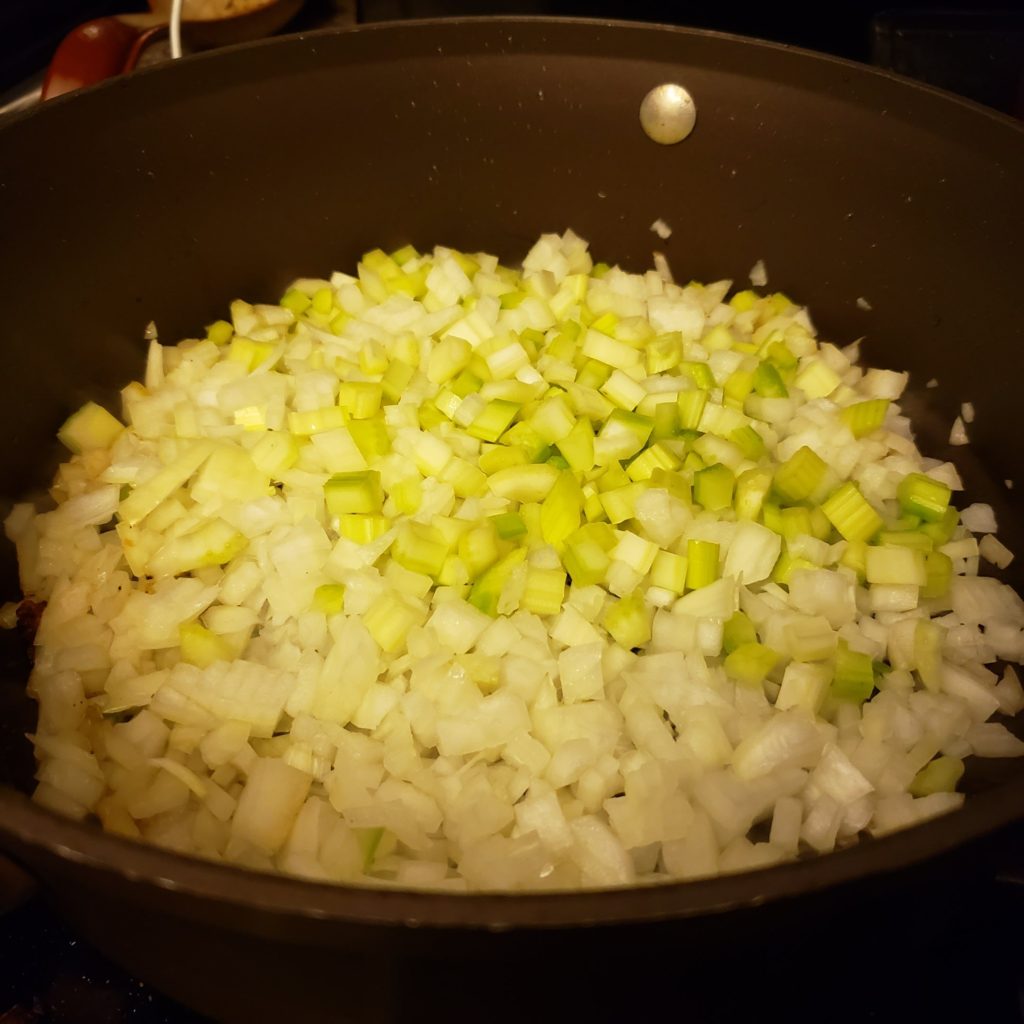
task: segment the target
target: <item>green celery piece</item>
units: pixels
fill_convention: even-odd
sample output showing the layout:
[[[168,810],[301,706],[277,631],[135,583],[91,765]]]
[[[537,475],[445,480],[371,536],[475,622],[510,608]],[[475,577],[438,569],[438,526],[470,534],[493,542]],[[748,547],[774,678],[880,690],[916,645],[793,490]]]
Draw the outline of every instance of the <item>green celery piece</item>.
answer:
[[[501,539],[510,540],[524,535],[528,532],[521,516],[511,512],[494,515],[491,520],[498,535]]]
[[[541,503],[540,523],[542,535],[545,542],[558,548],[565,540],[579,528],[583,503],[583,495],[578,481],[572,471],[564,470]]]
[[[527,553],[526,548],[521,547],[515,549],[481,575],[471,588],[467,599],[470,604],[492,617],[496,617],[498,613],[498,605],[502,590],[515,568],[525,562]]]
[[[499,399],[490,401],[468,427],[467,432],[472,436],[487,442],[496,442],[501,435],[509,428],[520,410],[520,406],[515,403]]]
[[[700,389],[691,389],[680,392],[678,397],[679,421],[681,428],[688,430],[698,430],[707,401],[707,392]]]
[[[719,462],[694,473],[693,484],[693,496],[695,501],[709,511],[720,511],[732,505],[736,478],[730,469]]]
[[[689,539],[687,543],[687,588],[693,590],[706,586],[719,578],[719,557],[720,547],[718,543],[694,539]]]
[[[915,515],[928,522],[940,522],[949,506],[952,494],[951,489],[945,484],[919,473],[911,473],[901,480],[897,489],[897,497],[904,512],[911,515]]]
[[[764,440],[754,427],[748,425],[733,430],[730,436],[730,440],[739,447],[745,458],[755,462],[761,459],[766,453],[766,446]]]
[[[562,569],[542,569],[531,567],[527,573],[524,591],[520,601],[520,607],[537,615],[556,615],[561,609],[565,594],[566,574]]]
[[[883,521],[877,512],[863,496],[855,483],[850,480],[839,487],[821,506],[822,510],[842,537],[851,542],[861,542],[870,540],[883,526]]]
[[[845,643],[841,642],[836,653],[834,674],[830,694],[837,699],[862,703],[870,697],[875,687],[875,679],[872,658],[868,655],[850,650]]]
[[[840,411],[840,418],[856,438],[862,438],[880,428],[884,423],[890,403],[888,399],[871,399],[847,406]]]
[[[761,361],[754,372],[753,381],[753,389],[760,397],[777,398],[783,398],[788,397],[788,391],[775,365],[770,362]]]
[[[825,480],[828,470],[827,464],[809,447],[803,446],[777,468],[774,479],[774,489],[784,502],[793,504],[805,501],[812,497]]]
[[[338,516],[355,513],[362,514],[380,513],[383,500],[380,473],[374,470],[335,474],[324,484],[324,492],[327,508],[331,515]]]
[[[566,436],[556,443],[557,448],[569,466],[578,473],[588,473],[594,466],[594,436],[589,421],[584,417],[580,417]]]
[[[965,772],[965,765],[961,759],[950,756],[939,756],[929,763],[915,776],[908,789],[913,797],[922,797],[940,792],[955,792],[957,784]]]
[[[737,477],[734,504],[738,518],[755,521],[761,516],[764,501],[770,490],[772,481],[772,473],[766,469],[756,467],[744,471]]]
[[[727,675],[749,686],[760,686],[779,660],[779,655],[768,647],[756,641],[739,645],[725,657],[723,664]]]
[[[727,654],[731,653],[742,645],[759,642],[756,629],[747,615],[742,612],[736,611],[723,625],[723,647]]]
[[[684,361],[679,364],[681,373],[691,378],[700,390],[707,391],[717,386],[712,372],[708,363],[697,361]]]
[[[925,556],[926,581],[920,592],[920,598],[925,599],[933,599],[945,596],[949,591],[953,576],[952,559],[941,551],[928,551]]]
[[[922,532],[915,530],[902,531],[896,530],[881,530],[877,538],[877,543],[881,545],[889,544],[897,546],[909,547],[926,552],[932,551],[934,544],[933,539]]]
[[[932,538],[936,547],[940,547],[951,540],[959,523],[960,518],[958,510],[951,506],[946,509],[941,519],[933,522],[924,522],[920,527],[921,532]]]
[[[754,388],[754,371],[740,369],[735,370],[725,381],[723,387],[723,394],[726,404],[742,410],[744,402]]]
[[[605,628],[617,643],[627,650],[641,647],[651,639],[651,609],[645,605],[642,593],[636,591],[633,595],[619,600],[605,611],[603,623]]]

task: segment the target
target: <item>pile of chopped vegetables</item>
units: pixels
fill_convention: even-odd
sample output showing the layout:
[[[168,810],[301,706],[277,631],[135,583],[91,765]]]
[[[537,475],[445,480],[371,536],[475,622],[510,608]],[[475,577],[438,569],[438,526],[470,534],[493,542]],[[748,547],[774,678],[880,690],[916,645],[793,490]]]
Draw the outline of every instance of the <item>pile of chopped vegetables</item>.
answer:
[[[730,283],[676,285],[662,256],[645,275],[591,262],[586,243],[572,233],[542,236],[518,270],[446,248],[367,253],[353,276],[297,280],[276,306],[233,302],[230,318],[173,347],[151,339],[144,380],[123,389],[123,421],[91,402],[69,418],[58,435],[74,455],[56,473],[50,511],[18,504],[7,521],[27,599],[44,603],[29,689],[39,702],[37,802],[76,818],[95,816],[107,830],[201,856],[323,880],[448,888],[529,889],[624,885],[750,869],[896,829],[958,807],[963,758],[1017,756],[1024,748],[993,716],[1022,710],[1024,694],[1014,670],[987,667],[1024,659],[1024,602],[1005,584],[979,573],[979,561],[1010,562],[987,505],[956,510],[957,469],[919,454],[898,404],[907,375],[858,366],[858,350],[819,340],[806,311],[782,294],[729,293]]]

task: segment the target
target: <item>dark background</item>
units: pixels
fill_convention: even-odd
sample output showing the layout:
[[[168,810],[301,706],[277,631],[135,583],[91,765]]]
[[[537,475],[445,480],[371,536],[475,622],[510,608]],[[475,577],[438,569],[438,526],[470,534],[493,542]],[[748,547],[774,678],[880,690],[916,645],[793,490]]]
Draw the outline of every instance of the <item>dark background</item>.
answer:
[[[724,0],[496,0],[357,0],[357,18],[363,22],[416,17],[517,13],[632,19],[708,28],[785,42],[889,68],[955,91],[1006,112],[1024,117],[1024,6],[1020,3],[940,2],[886,4],[870,0],[832,0],[814,6],[781,2],[737,3]],[[42,69],[62,36],[81,21],[107,14],[145,9],[145,0],[0,0],[0,94]],[[342,0],[308,0],[306,11],[297,18],[294,28],[322,25]]]

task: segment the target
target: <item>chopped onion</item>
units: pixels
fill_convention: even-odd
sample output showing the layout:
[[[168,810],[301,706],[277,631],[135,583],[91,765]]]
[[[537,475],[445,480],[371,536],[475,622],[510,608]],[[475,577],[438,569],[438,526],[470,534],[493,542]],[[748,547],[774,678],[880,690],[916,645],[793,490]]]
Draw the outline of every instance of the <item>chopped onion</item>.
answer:
[[[1009,565],[990,506],[953,504],[963,484],[955,467],[921,455],[898,405],[909,375],[859,366],[860,347],[818,340],[808,313],[784,294],[729,293],[730,281],[678,286],[662,253],[645,275],[592,262],[586,243],[571,231],[541,236],[516,271],[487,253],[370,251],[352,273],[297,279],[275,305],[238,301],[201,337],[164,347],[151,329],[143,380],[122,390],[122,418],[88,402],[59,431],[72,457],[58,469],[47,508],[16,505],[7,520],[27,598],[45,606],[35,640],[37,802],[127,836],[243,866],[338,882],[461,890],[615,886],[749,870],[899,828],[957,808],[964,757],[1018,756],[1024,748],[993,716],[1024,710],[1017,673],[987,666],[1024,659],[1024,602],[1002,582],[979,574],[979,559]],[[0,623],[13,628],[19,609],[5,605]],[[759,260],[750,279],[759,288],[768,278]]]

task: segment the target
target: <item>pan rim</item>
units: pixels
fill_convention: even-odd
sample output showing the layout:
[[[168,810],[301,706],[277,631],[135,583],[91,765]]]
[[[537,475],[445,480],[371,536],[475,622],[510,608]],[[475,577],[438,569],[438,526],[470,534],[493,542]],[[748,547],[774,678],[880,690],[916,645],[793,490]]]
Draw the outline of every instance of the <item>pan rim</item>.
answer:
[[[927,95],[969,111],[1024,137],[1024,123],[1000,111],[955,93],[889,70],[882,69],[851,59],[754,36],[661,23],[585,17],[520,15],[492,16],[481,15],[444,18],[424,18],[315,29],[241,42],[185,55],[178,60],[136,68],[129,72],[9,113],[0,118],[0,132],[27,119],[105,91],[127,87],[129,83],[156,75],[172,73],[179,67],[188,67],[242,52],[302,44],[323,39],[364,34],[435,30],[456,31],[462,28],[487,26],[496,30],[511,26],[572,28],[585,27],[711,40],[742,45],[793,56],[891,82],[905,89]]]

